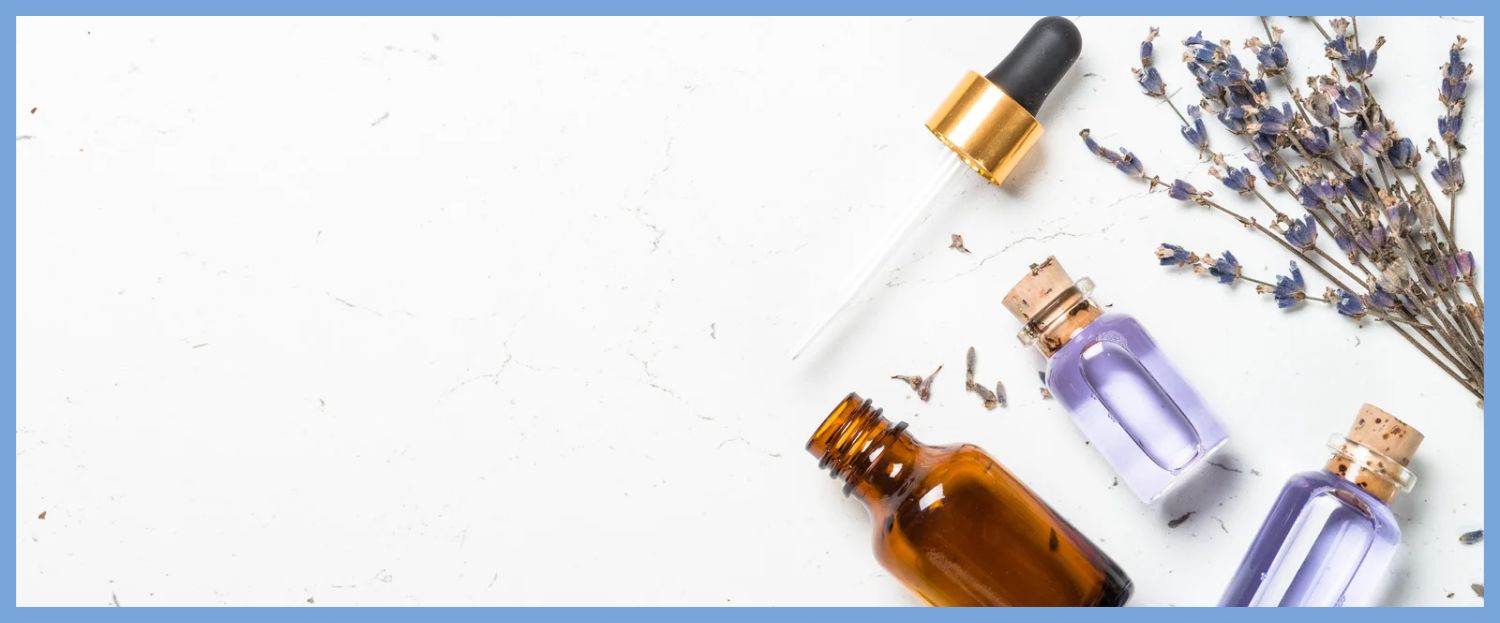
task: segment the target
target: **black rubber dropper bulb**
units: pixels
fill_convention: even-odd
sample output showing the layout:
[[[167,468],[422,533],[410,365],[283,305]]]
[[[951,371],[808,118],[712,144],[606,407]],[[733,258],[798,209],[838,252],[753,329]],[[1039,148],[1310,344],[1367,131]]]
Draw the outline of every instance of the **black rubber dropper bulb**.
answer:
[[[1080,55],[1082,46],[1081,36],[1075,25],[1066,18],[1054,16],[1038,20],[998,65],[984,76],[1034,116],[1048,96]]]

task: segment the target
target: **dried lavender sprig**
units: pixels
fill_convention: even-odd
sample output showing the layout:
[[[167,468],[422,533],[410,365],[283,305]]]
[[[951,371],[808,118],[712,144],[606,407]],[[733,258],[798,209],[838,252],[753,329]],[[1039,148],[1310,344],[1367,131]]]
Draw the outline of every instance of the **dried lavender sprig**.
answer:
[[[1222,69],[1215,67],[1214,71],[1201,67],[1190,66],[1190,69],[1197,69],[1194,75],[1200,79],[1200,89],[1210,96],[1223,97],[1227,95],[1235,95],[1232,91],[1226,94],[1225,90],[1221,85],[1227,82],[1243,82],[1248,77],[1236,68],[1236,63],[1220,53],[1208,54],[1202,53],[1202,49],[1208,49],[1211,44],[1202,43],[1201,35],[1196,35],[1185,42],[1189,47],[1188,58],[1200,61],[1211,60],[1216,63],[1225,63]],[[1272,112],[1275,108],[1270,108],[1261,116],[1262,127],[1268,127],[1273,130],[1272,134],[1276,134],[1285,129],[1286,113],[1288,109],[1284,108],[1280,111]],[[1251,115],[1247,122],[1246,116],[1232,117],[1224,113],[1220,118],[1232,132],[1242,132],[1248,129],[1258,130],[1261,128],[1248,128],[1244,126],[1255,124],[1257,120]],[[1406,164],[1411,156],[1410,141],[1398,141],[1393,148],[1388,152],[1393,160]],[[1339,97],[1339,103],[1346,113],[1356,106],[1362,98],[1362,93],[1352,89],[1345,89]],[[1373,63],[1369,61],[1368,56],[1361,52],[1351,51],[1352,63],[1358,64],[1354,71],[1362,75],[1373,69]],[[1316,151],[1321,149],[1306,139],[1317,135],[1304,131],[1300,141],[1292,141],[1291,144],[1311,160],[1313,158],[1306,152],[1312,150]],[[1298,102],[1298,108],[1305,113],[1307,109],[1293,89],[1294,101]],[[1268,143],[1260,141],[1261,136],[1258,132],[1255,137],[1258,147],[1263,147]],[[1210,87],[1204,79],[1206,77],[1213,78],[1217,86]],[[1377,145],[1378,141],[1367,141],[1366,148],[1371,149]],[[1276,38],[1276,34],[1267,26],[1268,37]],[[1266,75],[1277,73],[1273,71],[1267,71],[1263,67],[1262,73]],[[1342,228],[1346,228],[1347,224],[1335,221]],[[1318,222],[1327,228],[1327,224],[1318,218]],[[1255,48],[1257,42],[1250,42],[1250,47]],[[1263,97],[1263,93],[1254,93],[1258,98]],[[1250,94],[1250,90],[1242,90],[1243,93]],[[1199,48],[1198,52],[1194,53],[1194,46]],[[1253,108],[1247,105],[1242,108]],[[1276,60],[1270,59],[1274,65]],[[1239,109],[1232,107],[1230,111]],[[1324,113],[1323,117],[1331,116]],[[1352,274],[1345,269],[1346,274]],[[1331,233],[1335,230],[1328,228]],[[1323,122],[1328,124],[1328,119]],[[1346,45],[1345,50],[1349,50]]]
[[[1125,155],[1101,147],[1091,137],[1088,128],[1079,132],[1087,148],[1129,176],[1147,182],[1151,191],[1159,187],[1167,187],[1169,196],[1189,201],[1201,206],[1210,207],[1234,219],[1245,227],[1253,229],[1274,240],[1300,259],[1312,266],[1341,290],[1350,290],[1339,279],[1315,262],[1311,261],[1303,252],[1289,244],[1273,231],[1252,218],[1246,217],[1212,200],[1210,192],[1199,191],[1186,181],[1178,179],[1170,184],[1162,182],[1158,176],[1148,176],[1142,164],[1125,149],[1120,149]],[[1401,327],[1394,323],[1387,324],[1434,364],[1478,398],[1483,399],[1482,388],[1471,379],[1461,376]]]

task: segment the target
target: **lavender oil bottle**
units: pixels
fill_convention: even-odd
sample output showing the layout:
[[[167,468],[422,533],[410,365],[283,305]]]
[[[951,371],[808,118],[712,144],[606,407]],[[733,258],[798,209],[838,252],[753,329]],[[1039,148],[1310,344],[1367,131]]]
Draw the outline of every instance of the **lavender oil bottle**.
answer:
[[[1046,380],[1049,390],[1071,414],[1074,421],[1137,497],[1148,503],[1160,497],[1181,476],[1197,466],[1227,441],[1227,432],[1180,373],[1173,367],[1141,324],[1128,315],[1105,311],[1089,297],[1094,284],[1086,278],[1074,282],[1053,256],[1031,267],[1031,271],[1003,298],[1003,305],[1025,325],[1018,336],[1023,344],[1034,345],[1048,358]]]
[[[1375,406],[1364,404],[1347,436],[1335,435],[1328,444],[1332,454],[1322,470],[1295,474],[1284,487],[1221,600],[1221,606],[1349,606],[1369,604],[1400,541],[1401,533],[1389,504],[1398,492],[1409,492],[1416,478],[1406,467],[1424,437],[1420,432]]]

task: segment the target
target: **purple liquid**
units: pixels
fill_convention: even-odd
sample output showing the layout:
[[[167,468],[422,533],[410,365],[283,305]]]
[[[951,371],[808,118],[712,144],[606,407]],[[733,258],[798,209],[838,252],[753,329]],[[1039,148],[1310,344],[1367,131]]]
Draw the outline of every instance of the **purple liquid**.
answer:
[[[1368,605],[1400,541],[1400,530],[1388,506],[1349,481],[1324,471],[1300,473],[1289,479],[1220,602],[1222,606],[1323,606]]]
[[[1178,476],[1198,464],[1227,440],[1227,433],[1200,398],[1164,356],[1142,326],[1131,317],[1121,314],[1106,313],[1085,327],[1049,359],[1048,388],[1071,413],[1076,424],[1138,497],[1148,503],[1165,492]]]

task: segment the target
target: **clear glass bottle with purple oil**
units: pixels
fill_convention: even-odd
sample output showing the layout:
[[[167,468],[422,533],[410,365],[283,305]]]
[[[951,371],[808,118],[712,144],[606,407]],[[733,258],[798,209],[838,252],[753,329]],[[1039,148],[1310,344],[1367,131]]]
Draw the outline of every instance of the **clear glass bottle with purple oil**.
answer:
[[[1148,503],[1163,495],[1179,477],[1196,467],[1227,441],[1228,433],[1137,320],[1121,313],[1106,313],[1089,296],[1094,285],[1086,278],[1074,282],[1053,256],[1032,269],[1004,298],[1004,305],[1025,325],[1018,336],[1024,344],[1035,345],[1048,359],[1046,381],[1049,390],[1067,408],[1079,428],[1138,497]]]
[[[1347,436],[1335,435],[1328,444],[1332,453],[1323,470],[1296,474],[1285,485],[1220,602],[1222,606],[1351,606],[1371,604],[1402,536],[1389,504],[1397,492],[1409,492],[1416,478],[1406,467],[1424,435],[1386,412],[1367,404],[1362,408]]]

